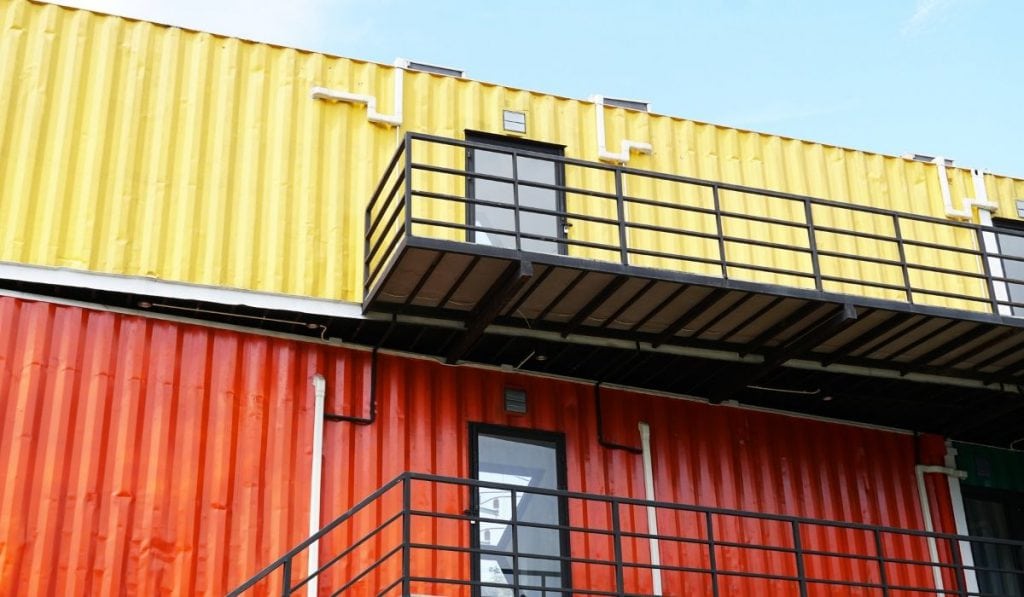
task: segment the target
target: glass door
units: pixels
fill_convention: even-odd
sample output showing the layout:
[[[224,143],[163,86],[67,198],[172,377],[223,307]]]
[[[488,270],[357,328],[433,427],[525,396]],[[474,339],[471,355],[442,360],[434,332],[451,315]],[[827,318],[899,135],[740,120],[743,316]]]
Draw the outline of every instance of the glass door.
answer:
[[[1024,540],[1024,493],[970,487],[965,485],[963,494],[966,519],[970,535],[999,539]],[[977,542],[972,545],[975,566],[994,570],[977,570],[976,574],[981,591],[985,594],[997,595],[1024,595],[1024,551],[1021,547]],[[1007,570],[1012,572],[999,572],[995,570]]]
[[[469,198],[490,203],[486,205],[468,203],[467,221],[474,227],[469,234],[469,242],[516,249],[516,220],[515,203],[518,198],[519,214],[520,249],[524,251],[546,253],[565,253],[565,244],[557,241],[564,238],[567,222],[554,212],[564,212],[562,194],[558,189],[531,186],[530,182],[553,186],[562,185],[564,167],[559,162],[536,157],[513,155],[512,151],[519,150],[562,156],[564,151],[559,147],[500,137],[467,133],[467,141],[493,145],[496,149],[471,148],[467,154],[467,170],[509,180],[498,180],[476,177],[469,177],[467,193]],[[513,185],[512,179],[518,180],[521,184]]]
[[[474,579],[494,586],[482,587],[478,593],[482,597],[535,597],[564,595],[562,590],[569,587],[569,566],[558,558],[568,554],[566,532],[556,528],[544,528],[532,525],[565,525],[567,518],[563,499],[530,491],[537,489],[565,489],[564,439],[561,435],[481,425],[472,425],[472,472],[475,479],[488,483],[517,486],[513,488],[479,487],[472,496],[474,512],[479,518],[472,531],[471,546],[479,551],[473,565]]]

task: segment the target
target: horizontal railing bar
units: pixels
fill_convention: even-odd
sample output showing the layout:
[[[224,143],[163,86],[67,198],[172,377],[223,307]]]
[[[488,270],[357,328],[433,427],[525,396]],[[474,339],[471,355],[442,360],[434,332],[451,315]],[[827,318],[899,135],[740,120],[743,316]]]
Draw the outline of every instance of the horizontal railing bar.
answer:
[[[545,190],[551,190],[573,195],[581,195],[613,201],[618,198],[613,194],[580,187],[573,187],[563,184],[551,183],[482,172],[439,166],[416,162],[409,164],[413,170],[456,176],[463,178],[479,179],[511,185],[517,184],[521,187],[528,187]]]
[[[809,229],[811,225],[806,222],[797,222],[776,218],[726,210],[720,210],[720,213],[723,218],[731,218],[778,226],[803,230]]]
[[[506,584],[482,581],[475,581],[456,579],[445,579],[433,577],[415,576],[409,576],[410,582],[442,584],[483,588],[511,589],[512,584]],[[550,593],[575,594],[580,593],[581,590],[573,587],[547,587],[527,585],[518,582],[517,586],[519,589],[540,591]],[[611,591],[589,590],[582,590],[584,594],[614,597],[622,597],[626,594]],[[525,571],[520,573],[526,575]]]
[[[643,170],[621,166],[616,166],[530,151],[502,149],[498,150],[496,146],[418,133],[410,133],[411,139],[467,148],[479,147],[538,159],[582,168],[612,172],[617,171],[629,176],[689,184],[695,186],[710,188],[717,188],[721,190],[803,202],[808,201],[815,205],[830,207],[890,217],[897,215],[905,219],[969,230],[990,230],[1002,233],[1001,229],[977,225],[972,223],[947,220],[929,216],[898,212],[864,205],[857,205],[811,196],[751,187],[729,183]]]
[[[567,491],[500,483],[466,478],[450,477],[418,472],[403,473],[409,480],[514,491],[521,493],[542,495],[628,506],[653,507],[676,511],[727,516],[751,520],[763,520],[856,530],[875,531],[895,535],[936,538],[1019,547],[1024,546],[1024,541],[1007,540],[994,538],[960,535],[938,532],[931,532],[842,521],[836,521],[767,513],[747,511],[642,499]]]
[[[806,247],[802,247],[794,245],[788,245],[781,243],[725,235],[721,238],[727,243],[734,243],[781,250],[808,254],[812,254],[812,249]]]
[[[411,190],[412,197],[417,197],[442,201],[450,201],[468,205],[490,207],[514,212],[517,208],[514,204],[478,198],[464,197],[443,193],[429,191]],[[585,221],[614,226],[619,226],[619,221],[615,219],[569,211],[549,209],[519,204],[518,211],[568,219]]]
[[[791,525],[805,533],[815,528],[840,529],[869,532],[880,540],[883,535],[894,537],[933,537],[954,542],[1023,548],[1024,542],[992,538],[955,535],[898,528],[684,504],[538,488],[412,472],[406,472],[371,494],[348,512],[330,523],[231,594],[236,595],[263,579],[344,522],[384,496],[400,482],[484,488],[605,504],[617,511],[623,507],[654,507],[665,511],[735,519],[740,523],[758,521]],[[700,546],[712,550],[731,549],[749,552],[777,553],[803,560],[810,557],[862,562],[866,565],[897,565],[962,572],[968,570],[981,572],[1024,575],[1024,570],[968,566],[958,563],[937,562],[823,549],[801,549],[797,546],[707,539],[697,536],[662,535],[629,530],[597,528],[446,513],[420,508],[407,508],[390,516],[300,582],[286,588],[289,595],[371,540],[379,537],[387,527],[403,516],[434,520],[441,519],[505,525],[513,529],[524,528],[544,529],[612,539],[617,537],[639,542],[655,538],[671,543]],[[928,591],[934,593],[964,595],[963,591],[946,590],[936,591],[931,587],[904,586],[872,581],[867,582],[807,575],[801,570],[795,575],[765,571],[739,570],[715,567],[656,565],[642,562],[615,560],[519,551],[514,557],[558,562],[566,566],[579,565],[672,571],[705,574],[715,577],[736,577],[820,585],[877,588],[893,591]],[[389,550],[350,579],[334,594],[340,594],[360,581],[402,550],[426,550],[505,557],[511,553],[507,550],[469,547],[423,542],[412,543],[406,538],[403,543]],[[404,581],[450,583],[452,579],[435,579],[411,576],[400,579]],[[473,586],[509,586],[498,583],[458,581]],[[576,594],[593,594],[581,587],[572,587]],[[515,583],[522,590],[535,590],[533,585]],[[391,591],[398,581],[391,583],[384,591]],[[560,588],[547,587],[548,592],[557,592]],[[711,561],[711,552],[701,558]],[[613,596],[624,593],[607,592]]]
[[[907,288],[901,285],[862,279],[860,278],[848,278],[840,276],[835,276],[823,273],[821,277],[824,282],[833,282],[857,285],[888,290],[892,290],[901,292],[905,292]]]
[[[676,260],[679,261],[689,261],[713,265],[721,265],[722,261],[719,259],[707,258],[695,256],[689,256],[652,250],[634,248],[630,248],[626,251],[630,255],[638,255]]]
[[[815,223],[815,231],[819,233],[823,232],[848,237],[852,237],[856,239],[866,239],[881,242],[891,243],[895,245],[901,242],[897,237],[881,234],[861,231],[857,230],[839,228]]]
[[[471,226],[444,221],[418,218],[412,218],[410,222],[414,225],[433,226],[466,231],[481,232],[502,236],[515,236],[515,230],[475,226]],[[520,232],[520,238],[535,240],[570,246],[575,246],[610,251],[618,251],[618,245],[608,245],[601,243],[559,237],[555,237],[539,234]]]
[[[786,275],[812,279],[816,276],[811,272],[802,272],[795,270],[789,270],[767,266],[760,266],[743,262],[725,261],[726,268],[756,271],[781,275]],[[735,278],[735,276],[730,277]]]
[[[506,557],[510,555],[511,551],[493,549],[464,547],[445,544],[419,543],[411,543],[410,548],[414,549],[449,552],[455,553],[485,555],[502,556]],[[583,564],[595,566],[605,566],[612,567],[616,565],[614,561],[568,556],[559,556],[548,554],[526,552],[521,550],[517,552],[519,558],[546,560],[572,564]]]

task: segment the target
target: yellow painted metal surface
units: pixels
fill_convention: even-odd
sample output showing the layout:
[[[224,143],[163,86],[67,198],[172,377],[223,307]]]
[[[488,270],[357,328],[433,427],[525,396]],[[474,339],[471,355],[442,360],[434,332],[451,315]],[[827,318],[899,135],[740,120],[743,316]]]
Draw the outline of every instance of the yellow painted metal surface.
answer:
[[[406,71],[403,128],[368,123],[364,105],[311,100],[310,87],[319,86],[376,96],[380,113],[391,114],[394,68],[19,0],[0,1],[0,260],[348,301],[361,301],[364,211],[378,179],[405,130],[462,138],[466,129],[501,133],[503,108],[526,112],[529,138],[564,145],[568,157],[597,160],[595,104],[473,81]],[[944,214],[935,165],[618,108],[605,108],[608,148],[627,138],[652,144],[652,155],[635,155],[629,166],[940,217]],[[822,266],[840,277],[901,283],[900,272],[891,267],[833,259]],[[645,239],[645,232],[634,230],[629,241],[667,253],[705,255],[715,249],[703,238]],[[794,270],[805,256],[790,251],[754,249],[737,242],[730,252],[753,263]],[[721,198],[732,210],[798,221],[803,216],[797,206],[771,207],[759,199],[738,194]],[[986,188],[1005,214],[1015,214],[1012,198],[1024,196],[1024,181],[988,175]],[[638,181],[627,189],[633,195],[700,204],[709,197],[671,191],[659,183]],[[902,233],[953,246],[975,246],[974,238],[922,224]],[[838,226],[889,233],[886,221],[836,212],[815,215]],[[928,284],[959,293],[985,293],[983,285],[956,277],[920,272]],[[969,171],[951,167],[949,178],[954,205],[974,194]],[[756,238],[780,233],[740,219],[724,222],[729,235]],[[566,184],[602,190],[610,188],[610,177],[567,170]],[[649,257],[636,264],[715,274],[715,266]],[[807,280],[738,268],[730,276],[807,287]],[[579,223],[572,235],[601,242],[612,239],[614,226]],[[932,257],[951,269],[981,272],[977,259],[939,252]],[[836,282],[825,290],[901,299],[897,293]],[[568,194],[568,207],[613,218],[614,205],[582,205],[583,197]],[[656,223],[710,232],[711,220],[689,216]],[[459,221],[461,209],[439,205],[423,207],[435,217]],[[461,152],[451,151],[432,161],[461,168]],[[957,300],[921,297],[928,304],[978,308]],[[457,195],[464,192],[461,179],[433,182]],[[840,249],[854,240],[826,236],[817,240]],[[606,251],[575,251],[577,256],[610,259]],[[880,246],[877,253],[892,258],[892,247]],[[432,235],[456,237],[455,231],[434,230]]]

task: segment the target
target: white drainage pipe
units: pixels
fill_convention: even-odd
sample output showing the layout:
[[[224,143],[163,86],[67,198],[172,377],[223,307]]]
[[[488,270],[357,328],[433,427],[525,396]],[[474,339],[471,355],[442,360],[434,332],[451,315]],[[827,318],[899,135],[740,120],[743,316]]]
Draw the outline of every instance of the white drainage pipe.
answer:
[[[937,167],[941,195],[943,200],[946,217],[953,219],[971,220],[973,215],[972,208],[976,207],[981,211],[996,212],[999,206],[988,201],[982,176],[979,170],[973,170],[974,178],[975,198],[963,198],[962,208],[958,209],[953,206],[947,173],[946,159],[942,157],[936,157],[931,160]],[[981,183],[979,188],[979,178]]]
[[[958,474],[947,476],[955,525],[956,534],[965,536],[970,535],[966,520],[966,515],[960,483],[962,476]],[[979,589],[976,572],[973,568],[974,564],[973,555],[970,543],[966,542],[960,542],[959,547],[961,554],[961,561],[965,567],[965,576],[968,593],[978,593]],[[956,464],[956,458],[957,450],[947,441],[947,452],[944,460],[947,468],[954,469]]]
[[[377,111],[377,97],[369,95],[329,89],[324,87],[316,86],[311,88],[311,99],[340,101],[367,105],[367,117],[370,122],[382,124],[393,127],[400,127],[403,123],[404,73],[404,61],[398,60],[395,64],[393,75],[393,105],[394,115],[383,114]]]
[[[649,540],[650,544],[650,556],[652,568],[652,585],[653,595],[659,596],[663,594],[662,587],[660,547],[657,535],[659,536],[656,509],[652,506],[647,506],[648,533],[652,535]],[[650,443],[650,432],[649,425],[643,421],[638,424],[641,441],[645,491],[647,501],[655,501],[654,477]]]
[[[596,132],[598,144],[598,156],[601,161],[620,163],[624,165],[630,161],[631,151],[648,154],[652,152],[652,144],[631,140],[622,140],[619,153],[608,152],[605,136],[605,109],[604,96],[596,95],[589,98],[595,104]]]
[[[312,381],[314,389],[314,415],[312,437],[312,448],[310,482],[309,535],[313,535],[320,530],[323,446],[324,435],[323,430],[325,405],[326,383],[325,378],[318,373],[313,376]],[[307,595],[318,595],[318,578],[313,576],[319,567],[319,541],[314,541],[309,548],[307,573],[311,578],[308,584]]]
[[[966,472],[957,470],[952,467],[928,465],[915,465],[915,472],[925,529],[929,533],[935,532],[930,503],[925,482],[924,475],[929,473],[942,474],[959,479],[966,478]],[[932,568],[935,587],[938,592],[945,592],[942,574],[942,568],[937,565],[941,563],[938,552],[937,543],[934,537],[928,535],[927,543],[930,561],[935,564]]]

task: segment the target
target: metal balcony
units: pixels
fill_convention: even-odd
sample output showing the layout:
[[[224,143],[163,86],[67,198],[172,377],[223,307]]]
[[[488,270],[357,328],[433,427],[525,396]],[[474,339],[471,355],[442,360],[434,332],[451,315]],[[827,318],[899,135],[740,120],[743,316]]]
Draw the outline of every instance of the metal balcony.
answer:
[[[796,366],[807,372],[796,378],[815,386],[848,385],[842,374],[926,382],[920,394],[925,405],[935,385],[967,388],[949,402],[971,397],[975,403],[940,418],[964,421],[963,413],[1023,421],[1016,387],[1024,380],[1024,320],[1011,314],[1024,312],[1024,281],[1010,274],[1024,269],[1022,256],[999,252],[997,239],[1024,244],[1024,234],[865,206],[425,135],[408,134],[397,150],[368,205],[366,216],[364,311],[448,323],[458,331],[432,340],[432,351],[452,361],[477,361],[703,396],[715,401],[738,398],[768,381],[793,382],[782,370]],[[566,339],[587,343],[589,337],[595,346],[632,346],[649,361],[668,352],[706,364],[716,380],[649,380],[644,359],[619,367],[631,354],[628,348],[586,369],[577,358],[543,363],[530,361],[530,343]],[[473,150],[555,164],[561,173],[554,182],[537,181],[513,170],[509,177],[475,171],[467,157]],[[860,405],[839,416],[948,433],[952,424],[871,418],[872,405]],[[539,207],[520,198],[543,191],[559,198],[552,208]],[[496,225],[473,219],[472,210],[500,216]],[[558,230],[538,230],[535,222],[542,218],[560,223]],[[868,398],[881,391],[908,393],[906,388],[864,388]],[[992,424],[972,420],[973,432]]]
[[[249,579],[228,595],[236,597],[258,589],[262,594],[303,595],[312,581],[330,595],[521,595],[553,597],[563,595],[623,597],[652,594],[653,575],[658,576],[666,594],[749,595],[956,595],[961,597],[1018,594],[1024,587],[1024,542],[944,534],[871,525],[606,496],[405,472]],[[515,541],[474,542],[481,525],[488,525],[510,539],[531,528],[563,535],[565,548],[557,552],[516,545]],[[529,500],[556,499],[567,514],[563,523],[540,522],[521,513]],[[473,513],[474,497],[484,493],[508,495],[509,513]],[[500,562],[492,576],[482,576],[480,561]],[[319,566],[306,566],[311,548],[318,549]],[[657,535],[647,527],[650,513],[659,521]],[[652,541],[658,545],[661,563],[652,563]]]

